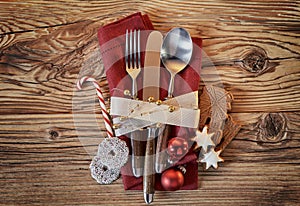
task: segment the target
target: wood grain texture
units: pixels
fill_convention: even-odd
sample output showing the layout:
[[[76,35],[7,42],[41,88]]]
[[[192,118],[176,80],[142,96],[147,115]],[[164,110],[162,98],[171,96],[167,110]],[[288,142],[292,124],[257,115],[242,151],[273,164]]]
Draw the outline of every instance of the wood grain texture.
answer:
[[[93,87],[88,85],[82,92],[76,92],[74,85],[79,77],[88,74],[95,76],[103,86],[105,99],[109,97],[107,82],[103,74],[103,67],[98,48],[97,29],[101,26],[138,11],[148,14],[156,29],[165,32],[174,27],[186,27],[193,37],[202,37],[205,54],[199,92],[206,85],[220,85],[234,95],[230,116],[242,126],[240,132],[222,153],[225,162],[220,164],[218,170],[210,169],[206,171],[199,165],[199,189],[194,191],[156,192],[154,205],[297,205],[300,201],[299,195],[300,187],[300,84],[300,44],[299,40],[300,16],[300,8],[299,1],[283,0],[277,1],[251,0],[246,2],[213,0],[203,1],[179,1],[175,0],[127,1],[116,0],[110,1],[19,1],[0,1],[0,172],[0,205],[144,205],[142,192],[132,191],[124,191],[121,179],[109,186],[99,185],[92,180],[88,167],[92,156],[105,133]]]

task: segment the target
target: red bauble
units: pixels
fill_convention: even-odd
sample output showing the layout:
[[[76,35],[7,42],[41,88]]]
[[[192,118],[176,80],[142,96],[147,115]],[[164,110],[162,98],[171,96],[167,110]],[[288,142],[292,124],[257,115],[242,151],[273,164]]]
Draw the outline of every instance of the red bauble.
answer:
[[[183,139],[185,138],[177,137],[175,137],[170,140],[169,139],[168,147],[167,151],[169,155],[169,159],[168,159],[170,163],[174,163],[174,162],[179,160],[185,156],[187,154],[189,147],[187,140]]]
[[[164,189],[168,191],[174,191],[179,189],[183,186],[184,182],[184,177],[181,171],[173,169],[169,169],[165,171],[164,171],[161,178],[161,183]]]

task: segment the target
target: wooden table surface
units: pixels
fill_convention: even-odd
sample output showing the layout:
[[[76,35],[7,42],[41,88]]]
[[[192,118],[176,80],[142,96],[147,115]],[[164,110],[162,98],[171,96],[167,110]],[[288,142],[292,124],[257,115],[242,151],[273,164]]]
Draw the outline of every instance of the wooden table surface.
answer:
[[[0,205],[144,205],[143,193],[135,191],[124,191],[121,178],[110,186],[99,185],[90,177],[89,164],[91,160],[91,151],[95,149],[104,128],[92,87],[88,90],[90,94],[85,100],[97,108],[83,110],[79,120],[74,117],[73,104],[75,93],[74,85],[83,70],[88,67],[99,76],[107,99],[108,95],[107,81],[101,74],[103,67],[99,58],[97,35],[97,29],[101,26],[138,11],[148,14],[156,29],[165,33],[173,27],[184,27],[195,37],[203,37],[203,48],[211,61],[203,61],[203,69],[214,67],[213,74],[208,76],[207,83],[215,84],[214,76],[217,71],[224,88],[233,94],[234,98],[230,114],[242,127],[239,133],[222,154],[225,160],[217,170],[211,168],[206,171],[199,165],[199,189],[194,191],[156,192],[154,205],[300,205],[300,88],[300,12],[299,1],[283,0],[278,1],[266,0],[231,1],[213,0],[179,1],[175,0],[129,1],[114,0],[94,1],[45,1],[41,0],[33,1],[0,1],[0,160]],[[86,129],[81,135],[94,139],[94,144],[84,145],[79,137],[77,127]],[[97,113],[96,126],[92,124],[96,120],[88,116]]]

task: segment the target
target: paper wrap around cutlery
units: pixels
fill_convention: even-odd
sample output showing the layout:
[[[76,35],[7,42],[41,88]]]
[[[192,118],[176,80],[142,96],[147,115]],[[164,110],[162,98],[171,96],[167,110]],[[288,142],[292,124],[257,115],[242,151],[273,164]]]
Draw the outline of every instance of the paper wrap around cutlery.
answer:
[[[153,124],[158,123],[173,125],[191,128],[197,128],[199,123],[200,111],[198,108],[198,91],[181,95],[164,101],[159,105],[152,103],[118,97],[111,97],[111,115],[117,115],[122,117],[126,116],[127,118],[123,119],[118,117],[113,119],[113,123],[117,123],[122,125],[121,127],[116,129],[115,132],[117,136],[123,135],[133,131],[138,130]],[[169,111],[170,106],[173,106],[174,110],[173,113]],[[137,108],[131,112],[132,108]]]
[[[131,90],[131,79],[127,74],[125,68],[124,52],[125,44],[125,33],[126,29],[140,29],[141,31],[154,30],[152,24],[147,15],[143,15],[140,13],[136,13],[125,18],[101,27],[98,31],[98,37],[101,54],[109,86],[112,104],[112,111],[119,113],[128,110],[132,104],[144,104],[143,102],[137,101],[129,103],[128,97],[124,96],[124,90]],[[161,109],[166,109],[171,103],[178,107],[178,114],[186,115],[183,121],[178,119],[177,114],[175,118],[171,118],[171,122],[177,125],[197,127],[199,118],[199,110],[194,107],[198,100],[197,95],[200,79],[201,55],[201,48],[202,40],[199,38],[193,38],[194,45],[192,58],[188,67],[176,76],[175,81],[174,100],[164,100],[168,94],[167,90],[170,76],[167,70],[161,68],[160,79],[160,97],[163,102]],[[185,190],[198,189],[198,172],[197,155],[191,150],[175,165],[185,165],[186,171],[184,184],[180,189]],[[129,161],[121,170],[124,187],[127,190],[142,190],[143,186],[142,177],[138,178],[133,176],[131,168],[131,161]],[[131,124],[135,125],[132,131],[138,127],[144,127],[151,122],[162,118],[151,116],[151,112],[158,109],[157,105],[148,103],[148,107],[144,107],[145,117],[137,119],[129,118]],[[188,137],[194,132],[192,129],[186,129],[186,127],[172,126],[171,137],[179,136]],[[142,100],[142,74],[137,77],[138,93],[137,97]],[[141,34],[141,52],[145,50],[145,44],[147,32]],[[166,123],[170,124],[170,114],[166,113],[161,113]],[[155,187],[156,190],[164,190],[160,182],[156,180]],[[127,136],[123,135],[118,137],[125,140],[130,149],[130,141]],[[186,98],[183,104],[179,102],[181,97],[188,97],[188,102]],[[131,113],[132,117],[142,111],[135,110]],[[156,174],[156,179],[160,181],[161,174]],[[143,65],[144,53],[141,53],[142,66]],[[119,130],[119,135],[129,131],[124,131]],[[192,120],[188,120],[188,115],[190,115]],[[115,119],[114,123],[119,120]]]

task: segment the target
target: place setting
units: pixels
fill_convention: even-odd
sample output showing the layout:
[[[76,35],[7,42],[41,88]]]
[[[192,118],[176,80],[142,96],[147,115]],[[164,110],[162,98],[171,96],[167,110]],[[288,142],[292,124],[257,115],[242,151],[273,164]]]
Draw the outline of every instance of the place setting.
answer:
[[[140,13],[136,13],[117,21],[103,26],[98,31],[98,37],[100,54],[104,67],[109,89],[109,99],[103,97],[103,90],[98,80],[91,76],[82,76],[77,83],[77,89],[81,90],[86,84],[93,84],[99,103],[103,122],[106,129],[106,137],[99,139],[98,151],[91,160],[90,169],[92,178],[101,185],[112,184],[121,176],[125,190],[141,190],[145,203],[149,204],[155,200],[155,191],[195,190],[199,188],[198,181],[198,170],[212,170],[225,165],[226,159],[222,158],[222,153],[241,128],[228,113],[234,100],[233,95],[222,87],[216,86],[206,81],[202,69],[202,65],[205,55],[202,49],[202,39],[193,37],[186,28],[180,27],[171,28],[166,32],[155,30],[148,16]]]

